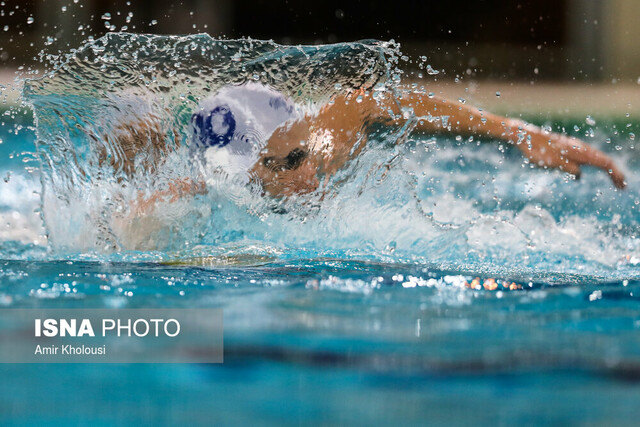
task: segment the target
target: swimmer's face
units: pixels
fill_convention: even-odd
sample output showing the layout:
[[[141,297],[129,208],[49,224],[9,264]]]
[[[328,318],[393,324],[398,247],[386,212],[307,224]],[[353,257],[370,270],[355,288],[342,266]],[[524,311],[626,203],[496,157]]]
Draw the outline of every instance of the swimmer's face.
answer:
[[[234,116],[230,109],[227,105],[220,105],[211,110],[205,110],[199,111],[192,116],[191,120],[194,142],[200,147],[222,147],[230,143],[236,130],[236,121]]]

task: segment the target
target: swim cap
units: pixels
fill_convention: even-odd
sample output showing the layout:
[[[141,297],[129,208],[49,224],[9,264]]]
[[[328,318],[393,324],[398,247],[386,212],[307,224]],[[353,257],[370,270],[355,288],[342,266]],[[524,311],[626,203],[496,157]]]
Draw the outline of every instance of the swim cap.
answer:
[[[282,94],[266,86],[254,82],[250,82],[240,86],[227,86],[222,88],[216,93],[203,100],[198,106],[191,119],[191,133],[195,149],[206,149],[212,147],[222,148],[228,145],[236,153],[247,153],[251,151],[259,152],[264,146],[270,135],[285,122],[298,117],[293,102]]]
[[[236,120],[228,105],[224,104],[217,106],[211,110],[202,109],[192,115],[191,121],[195,142],[199,148],[218,147],[223,147],[232,141],[236,128]]]
[[[237,86],[225,86],[199,103],[192,115],[190,125],[191,141],[189,145],[190,154],[205,176],[214,176],[213,171],[223,171],[229,176],[244,182],[249,181],[249,172],[258,160],[272,133],[286,122],[299,118],[293,102],[282,94],[266,86],[252,82]]]

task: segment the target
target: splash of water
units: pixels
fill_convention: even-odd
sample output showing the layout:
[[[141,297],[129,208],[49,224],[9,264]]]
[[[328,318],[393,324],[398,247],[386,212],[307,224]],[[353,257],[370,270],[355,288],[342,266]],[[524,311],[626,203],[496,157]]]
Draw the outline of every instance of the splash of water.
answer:
[[[126,34],[108,35],[73,52],[50,75],[25,83],[24,97],[33,108],[37,119],[38,150],[43,170],[43,202],[47,229],[52,245],[61,250],[116,249],[179,249],[198,242],[212,227],[218,237],[224,237],[230,227],[212,223],[210,203],[175,204],[160,218],[127,221],[128,206],[140,189],[150,193],[177,179],[193,176],[193,168],[184,152],[190,141],[186,124],[200,100],[224,86],[259,81],[289,96],[304,108],[309,109],[326,102],[332,95],[346,88],[372,87],[386,81],[397,48],[391,43],[369,42],[319,46],[281,46],[271,42],[251,40],[215,40],[206,35],[175,37]],[[223,200],[251,197],[240,190],[240,194],[219,195]]]
[[[518,154],[498,152],[495,146],[467,146],[442,138],[408,137],[412,128],[378,128],[359,157],[334,176],[323,190],[325,197],[307,196],[278,201],[262,198],[249,187],[222,182],[209,188],[209,194],[165,204],[150,215],[132,218],[129,206],[138,195],[165,188],[176,179],[196,176],[188,155],[189,133],[185,124],[201,99],[227,85],[257,80],[293,98],[300,108],[312,111],[344,89],[366,87],[392,92],[399,90],[398,46],[393,43],[370,42],[315,46],[284,46],[257,40],[215,40],[206,35],[177,37],[124,34],[109,34],[70,53],[64,62],[43,78],[26,82],[24,94],[37,119],[38,152],[42,167],[42,206],[51,247],[59,253],[106,252],[134,250],[171,252],[180,257],[205,258],[244,252],[252,246],[258,255],[303,257],[332,256],[429,263],[450,268],[508,272],[547,269],[554,272],[629,275],[638,249],[635,196],[603,195],[596,188],[608,186],[605,176],[586,176],[578,190],[559,173],[523,170]],[[131,146],[118,136],[132,131],[121,123],[137,121],[137,132],[142,132],[139,145]],[[590,197],[593,210],[586,212],[583,205]]]

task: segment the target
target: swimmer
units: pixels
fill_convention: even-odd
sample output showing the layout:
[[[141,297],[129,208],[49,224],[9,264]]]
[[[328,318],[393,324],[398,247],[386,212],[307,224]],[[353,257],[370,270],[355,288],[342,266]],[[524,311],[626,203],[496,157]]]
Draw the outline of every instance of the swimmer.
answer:
[[[358,155],[364,146],[368,128],[375,123],[396,126],[405,124],[409,118],[402,112],[409,108],[418,119],[414,131],[428,133],[442,133],[504,141],[515,146],[531,164],[544,168],[557,168],[579,178],[582,165],[595,166],[607,173],[616,187],[621,189],[626,186],[624,176],[610,157],[574,137],[547,131],[522,120],[498,116],[464,104],[409,91],[398,98],[389,96],[375,99],[368,91],[363,89],[338,95],[314,113],[300,111],[288,97],[266,86],[252,82],[241,86],[228,86],[203,101],[191,117],[189,148],[192,158],[206,170],[217,170],[245,183],[257,179],[265,195],[276,198],[313,192],[319,187],[321,180],[326,180]],[[136,212],[142,213],[153,207],[158,200],[173,202],[184,196],[206,193],[206,185],[188,180],[179,180],[170,185],[168,190],[156,192],[149,197],[139,197]]]

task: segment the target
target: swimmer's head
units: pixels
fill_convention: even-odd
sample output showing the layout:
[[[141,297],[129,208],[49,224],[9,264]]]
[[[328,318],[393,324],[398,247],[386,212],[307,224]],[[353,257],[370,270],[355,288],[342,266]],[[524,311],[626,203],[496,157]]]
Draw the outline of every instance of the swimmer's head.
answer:
[[[236,120],[228,105],[219,105],[212,109],[203,109],[194,114],[191,119],[191,125],[194,141],[198,147],[223,147],[230,143],[236,130]]]

